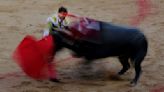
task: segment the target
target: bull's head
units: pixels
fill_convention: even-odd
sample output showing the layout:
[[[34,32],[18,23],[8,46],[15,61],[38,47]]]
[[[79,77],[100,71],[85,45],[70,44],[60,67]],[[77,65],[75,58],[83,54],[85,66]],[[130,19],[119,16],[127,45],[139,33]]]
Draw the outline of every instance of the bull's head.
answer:
[[[54,37],[53,38],[54,44],[56,48],[55,47],[56,51],[58,51],[64,47],[69,48],[71,46],[73,46],[75,41],[74,38],[67,34],[61,31],[55,31],[50,34]]]

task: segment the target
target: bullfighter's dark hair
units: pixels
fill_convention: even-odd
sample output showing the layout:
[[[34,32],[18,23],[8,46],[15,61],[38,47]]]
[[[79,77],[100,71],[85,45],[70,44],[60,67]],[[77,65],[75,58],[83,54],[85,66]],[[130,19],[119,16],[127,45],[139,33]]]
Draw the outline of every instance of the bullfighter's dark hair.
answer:
[[[58,9],[58,13],[64,12],[67,13],[68,11],[66,10],[68,9],[62,6]]]

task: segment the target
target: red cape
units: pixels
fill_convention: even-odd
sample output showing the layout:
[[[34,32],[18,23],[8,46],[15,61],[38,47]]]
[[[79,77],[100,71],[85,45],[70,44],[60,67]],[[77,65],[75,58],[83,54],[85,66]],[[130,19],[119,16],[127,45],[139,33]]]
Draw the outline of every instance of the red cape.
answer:
[[[27,75],[35,79],[46,79],[50,76],[49,71],[49,62],[52,62],[53,60],[53,54],[54,48],[52,36],[48,36],[38,41],[33,37],[31,36],[26,36],[21,42],[16,49],[13,55],[13,57],[18,64]]]

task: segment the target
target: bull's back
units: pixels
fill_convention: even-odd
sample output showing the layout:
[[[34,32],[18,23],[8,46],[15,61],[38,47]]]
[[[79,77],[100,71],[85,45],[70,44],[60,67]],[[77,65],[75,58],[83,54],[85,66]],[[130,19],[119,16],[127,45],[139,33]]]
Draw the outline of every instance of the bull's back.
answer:
[[[138,30],[139,29],[133,28],[123,27],[107,23],[102,23],[101,26],[101,31],[100,35],[101,41],[101,46],[97,48],[92,51],[90,52],[94,52],[96,53],[97,51],[98,56],[100,52],[101,52],[100,57],[107,56],[117,56],[125,54],[130,54],[134,52],[134,51],[138,49],[143,48],[143,44],[147,43],[147,41],[143,33]]]
[[[84,56],[89,59],[89,58],[91,59],[102,58],[110,56],[117,56],[130,54],[134,52],[134,51],[138,49],[143,48],[143,44],[145,44],[146,40],[144,34],[137,29],[135,28],[124,27],[115,25],[108,23],[102,22],[101,24],[100,22],[101,30],[99,32],[98,36],[100,40],[95,42],[97,43],[95,44],[91,44],[88,46],[92,47],[87,49],[82,50]],[[88,43],[85,43],[83,47],[82,45],[82,48],[86,46],[85,45]]]
[[[100,36],[101,34],[101,39],[104,44],[108,44],[115,45],[113,44],[120,45],[124,45],[129,44],[129,45],[133,43],[134,42],[139,39],[144,38],[144,34],[136,28],[128,27],[119,26],[112,24],[104,22],[101,22],[101,32]]]

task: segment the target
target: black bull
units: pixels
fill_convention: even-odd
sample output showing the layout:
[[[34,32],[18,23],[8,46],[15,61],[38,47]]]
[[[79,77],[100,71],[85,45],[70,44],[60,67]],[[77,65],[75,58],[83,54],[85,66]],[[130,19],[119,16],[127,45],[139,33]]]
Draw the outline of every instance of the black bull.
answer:
[[[82,57],[89,61],[100,58],[103,58],[111,56],[117,56],[119,60],[123,67],[118,73],[120,75],[124,74],[130,67],[129,60],[131,61],[135,69],[135,76],[133,80],[132,79],[131,84],[137,84],[137,82],[139,78],[142,71],[141,68],[141,63],[146,55],[148,46],[147,40],[144,35],[141,31],[135,28],[131,28],[118,26],[108,23],[102,22],[100,22],[101,27],[101,31],[99,31],[99,35],[98,36],[99,40],[93,41],[93,42],[88,40],[76,39],[73,40],[68,37],[71,37],[65,34],[66,33],[58,32],[56,31],[52,33],[54,39],[54,43],[56,47],[57,48],[55,52],[59,50],[64,47],[65,47],[75,52],[77,56]],[[70,43],[70,41],[72,42],[74,43]]]

